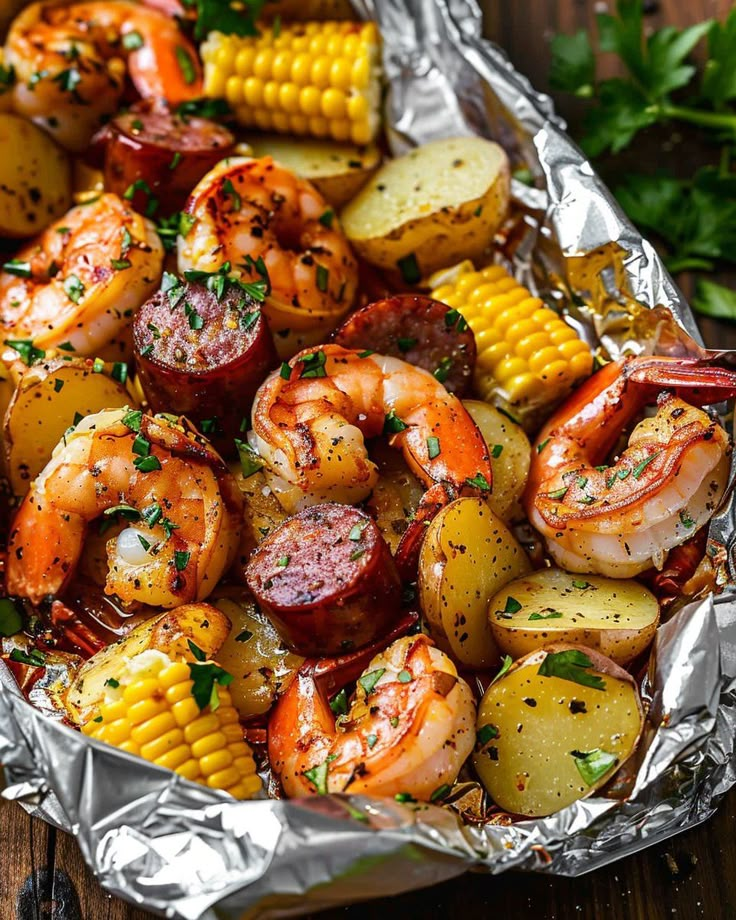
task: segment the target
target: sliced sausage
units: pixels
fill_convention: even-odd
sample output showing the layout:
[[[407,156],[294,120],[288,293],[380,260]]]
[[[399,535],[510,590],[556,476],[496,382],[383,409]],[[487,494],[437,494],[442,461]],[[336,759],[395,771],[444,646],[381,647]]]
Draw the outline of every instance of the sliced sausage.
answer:
[[[469,391],[476,359],[476,347],[473,333],[457,311],[424,295],[400,294],[373,302],[351,314],[333,336],[337,343],[348,348],[370,349],[379,353],[401,358],[434,374],[450,392],[463,396]]]
[[[288,647],[301,655],[322,657],[343,654],[372,642],[384,634],[399,615],[401,604],[401,583],[389,549],[375,523],[363,511],[333,502],[306,508],[286,521],[261,544],[252,556],[246,572],[246,581],[261,609],[268,614]]]
[[[106,190],[128,198],[136,210],[149,216],[170,214],[183,208],[189,194],[202,177],[223,158],[233,154],[236,140],[227,127],[201,117],[181,117],[160,106],[156,107],[140,102],[129,111],[114,118],[98,135],[93,144],[99,160],[99,149],[104,147],[104,178]]]
[[[251,403],[258,387],[277,360],[271,333],[258,304],[235,283],[227,282],[221,296],[203,284],[179,281],[166,291],[158,291],[136,314],[133,327],[135,357],[145,395],[153,411],[183,414],[193,421],[224,455],[234,456],[234,437],[244,438],[243,431],[247,428]]]

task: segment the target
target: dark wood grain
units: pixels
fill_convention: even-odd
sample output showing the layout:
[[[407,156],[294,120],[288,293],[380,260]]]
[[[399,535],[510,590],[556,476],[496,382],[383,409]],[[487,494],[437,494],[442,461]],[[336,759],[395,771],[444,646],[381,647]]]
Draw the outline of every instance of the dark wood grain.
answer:
[[[704,825],[587,876],[568,879],[510,873],[495,877],[473,873],[429,889],[320,914],[321,920],[403,920],[428,917],[505,918],[529,917],[535,920],[696,920],[736,920],[736,792],[727,796],[716,816]],[[0,920],[144,920],[152,916],[105,894],[89,872],[73,839],[29,818],[17,805],[0,803]],[[539,89],[548,90],[549,40],[554,33],[593,28],[595,12],[602,6],[593,0],[485,0],[486,34],[504,47],[513,62]],[[668,23],[683,26],[728,13],[730,0],[664,0],[647,5],[654,10],[646,19],[649,29]],[[736,328],[705,319],[700,323],[706,343],[736,347]],[[676,161],[681,172],[694,168],[696,153],[687,134],[676,134],[670,141],[683,147]],[[573,127],[579,122],[580,105],[568,98],[557,97],[558,109]],[[611,56],[600,59],[601,74],[608,77],[617,71]],[[644,150],[656,162],[658,138],[647,138]],[[692,292],[693,278],[686,276],[677,279],[687,295]],[[723,282],[736,282],[734,274],[720,276]],[[636,151],[644,169],[647,154]],[[70,882],[78,899],[67,897]]]

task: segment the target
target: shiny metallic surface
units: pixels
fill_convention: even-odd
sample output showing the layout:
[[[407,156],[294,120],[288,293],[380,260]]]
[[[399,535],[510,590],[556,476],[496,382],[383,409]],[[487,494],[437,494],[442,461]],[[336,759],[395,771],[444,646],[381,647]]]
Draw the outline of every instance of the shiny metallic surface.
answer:
[[[2,795],[20,802],[30,812],[76,835],[86,859],[107,890],[173,918],[283,917],[432,884],[471,869],[493,873],[513,868],[577,876],[706,820],[736,779],[736,600],[733,593],[736,512],[731,501],[712,522],[709,547],[724,593],[685,605],[660,628],[643,688],[652,705],[635,764],[626,766],[605,794],[585,799],[546,819],[464,824],[452,807],[401,805],[392,800],[334,796],[299,801],[262,800],[238,803],[77,733],[25,702],[7,669],[0,663],[0,755],[8,784]],[[481,39],[481,15],[472,0],[357,0],[360,14],[377,20],[384,36],[389,140],[395,153],[432,138],[477,132],[498,140],[508,149],[515,167],[526,167],[536,179],[536,188],[513,182],[522,240],[505,259],[612,357],[624,351],[698,354],[702,351],[692,314],[651,246],[636,233],[555,116],[549,99],[535,92],[498,49]],[[460,789],[463,801],[480,800],[473,778]]]

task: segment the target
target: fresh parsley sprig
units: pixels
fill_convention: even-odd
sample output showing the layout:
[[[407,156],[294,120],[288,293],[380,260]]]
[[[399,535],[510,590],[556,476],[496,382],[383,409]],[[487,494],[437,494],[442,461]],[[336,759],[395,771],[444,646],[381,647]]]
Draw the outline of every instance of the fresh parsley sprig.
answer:
[[[597,14],[598,51],[615,53],[626,67],[627,75],[621,78],[597,80],[594,48],[584,30],[572,36],[556,35],[552,42],[552,62],[550,80],[552,88],[595,100],[586,117],[585,130],[581,143],[586,153],[595,157],[608,150],[615,153],[627,147],[639,131],[658,122],[678,121],[704,128],[732,141],[736,139],[736,113],[729,104],[736,99],[736,8],[724,23],[708,20],[681,30],[669,25],[644,37],[642,0],[617,0],[615,16],[605,13]],[[690,53],[707,36],[708,42],[708,61],[697,86],[694,80],[698,69],[687,60]],[[690,92],[681,102],[679,96],[684,89]]]

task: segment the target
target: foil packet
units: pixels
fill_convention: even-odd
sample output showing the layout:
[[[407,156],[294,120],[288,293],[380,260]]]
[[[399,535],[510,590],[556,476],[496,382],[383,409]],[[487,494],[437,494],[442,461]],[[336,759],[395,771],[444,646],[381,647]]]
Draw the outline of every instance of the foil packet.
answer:
[[[0,661],[0,758],[6,777],[5,798],[18,801],[29,812],[76,836],[88,864],[106,890],[165,916],[185,920],[225,918],[286,917],[430,885],[471,870],[496,873],[512,868],[573,876],[595,869],[706,820],[736,779],[736,595],[733,588],[735,507],[730,500],[711,522],[708,547],[721,592],[683,605],[659,630],[642,687],[650,703],[646,728],[633,765],[602,794],[579,801],[550,817],[509,823],[500,816],[485,823],[461,820],[464,798],[472,799],[478,785],[462,783],[451,805],[401,804],[393,800],[333,795],[298,801],[267,800],[235,802],[225,794],[188,783],[172,773],[90,739],[53,720],[24,699],[8,669]],[[595,346],[615,357],[624,351],[702,355],[703,350],[691,312],[650,244],[634,230],[584,157],[566,135],[549,99],[533,90],[498,48],[481,38],[481,14],[474,0],[355,0],[360,15],[377,21],[383,36],[388,138],[394,154],[431,139],[476,133],[500,141],[515,164],[532,172],[536,188],[513,181],[516,217],[515,243],[507,256],[518,276],[566,313]]]

